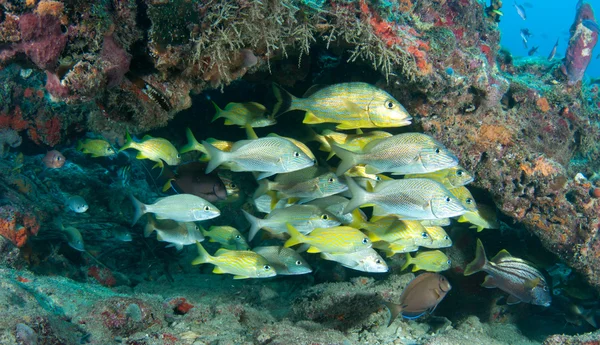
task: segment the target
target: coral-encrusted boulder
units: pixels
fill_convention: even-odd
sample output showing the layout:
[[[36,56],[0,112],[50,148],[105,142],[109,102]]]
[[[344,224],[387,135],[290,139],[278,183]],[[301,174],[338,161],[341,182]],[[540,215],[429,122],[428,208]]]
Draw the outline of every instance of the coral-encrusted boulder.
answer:
[[[576,18],[570,30],[571,36],[562,69],[567,76],[570,84],[574,84],[582,79],[589,64],[593,56],[593,51],[598,39],[598,33],[583,25],[581,21],[588,20],[595,21],[594,13],[590,4],[584,3],[577,9]]]

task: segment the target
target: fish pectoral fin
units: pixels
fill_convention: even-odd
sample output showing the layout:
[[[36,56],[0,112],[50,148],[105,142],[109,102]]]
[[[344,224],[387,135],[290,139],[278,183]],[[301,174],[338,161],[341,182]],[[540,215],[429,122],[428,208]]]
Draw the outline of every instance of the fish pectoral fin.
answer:
[[[162,168],[164,167],[164,163],[163,165],[162,160],[161,160],[157,162],[156,163],[152,168],[153,169],[158,167]]]
[[[147,159],[148,157],[141,152],[138,152],[136,156],[136,159]]]
[[[224,271],[218,266],[214,266],[216,267],[213,269],[212,273],[219,274],[223,274],[228,273]]]
[[[507,302],[508,305],[512,305],[520,303],[522,301],[519,298],[513,295],[509,295],[506,302]]]
[[[310,246],[307,251],[309,253],[319,253],[322,251],[318,248],[313,246]]]
[[[306,111],[303,121],[304,124],[315,124],[324,123],[325,121],[324,122],[321,118],[320,120],[316,115],[315,116],[312,112]]]
[[[527,281],[524,283],[524,287],[529,290],[533,290],[536,286],[538,286],[541,281],[541,278],[538,277]]]
[[[224,122],[225,125],[234,125],[236,124],[232,121],[228,119],[227,118]]]
[[[354,113],[366,113],[366,109],[360,106],[354,102],[348,99],[346,99],[345,101],[344,99],[344,104],[347,109],[348,110]]]
[[[247,279],[251,277],[245,276],[236,275],[232,278],[237,280],[242,279]]]
[[[365,168],[365,173],[368,174],[377,174],[381,172],[381,171],[374,167],[370,165],[366,165]]]
[[[271,172],[262,172],[258,174],[256,179],[259,180],[275,175],[277,173]]]
[[[480,285],[486,288],[495,288],[497,287],[497,283],[494,278],[491,275],[487,275],[484,280],[484,282]]]

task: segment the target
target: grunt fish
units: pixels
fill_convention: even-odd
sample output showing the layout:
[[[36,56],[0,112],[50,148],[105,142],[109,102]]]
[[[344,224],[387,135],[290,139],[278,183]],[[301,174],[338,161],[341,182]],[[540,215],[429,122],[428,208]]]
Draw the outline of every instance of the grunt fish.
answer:
[[[276,275],[276,271],[263,256],[251,251],[235,251],[222,248],[217,251],[214,256],[209,255],[198,241],[197,246],[199,254],[197,258],[192,261],[192,265],[208,263],[215,265],[212,273],[221,274],[226,273],[234,275],[234,279],[263,278],[272,277]]]
[[[85,213],[89,208],[89,206],[83,197],[76,195],[75,196],[71,196],[65,201],[65,205],[72,211],[78,213]]]
[[[152,167],[163,167],[165,163],[169,165],[178,165],[180,162],[180,156],[177,150],[168,140],[161,138],[154,138],[148,135],[143,138],[142,142],[135,142],[127,132],[126,137],[126,142],[119,150],[118,152],[131,148],[139,151],[136,157],[138,159],[148,159],[157,163]]]
[[[373,131],[365,133],[355,134],[349,134],[336,132],[328,130],[324,130],[321,136],[317,136],[316,140],[321,143],[320,151],[331,152],[327,159],[329,160],[335,154],[332,150],[331,145],[332,143],[346,150],[354,152],[361,152],[367,144],[375,140],[391,137],[393,135],[383,131]]]
[[[298,203],[302,204],[317,199],[337,194],[347,190],[347,185],[341,181],[335,173],[330,172],[305,181],[289,184],[279,183],[275,181],[261,180],[254,196],[256,198],[261,195],[274,191],[276,195],[277,199],[295,198],[299,198]]]
[[[201,158],[201,161],[208,161],[210,158],[207,151],[203,145],[198,142],[189,128],[186,128],[186,135],[188,143],[180,148],[179,153],[181,154],[193,151],[199,151],[207,156]],[[233,142],[219,140],[212,138],[205,140],[210,143],[217,148],[223,151],[230,151],[232,146],[233,146]]]
[[[548,61],[552,61],[554,58],[556,54],[559,42],[559,40],[558,38],[548,57]]]
[[[477,206],[475,200],[469,190],[463,186],[453,188],[448,190],[462,203],[462,204],[468,212],[477,212]]]
[[[308,263],[295,251],[292,249],[279,246],[265,246],[261,247],[256,247],[251,250],[264,257],[275,270],[278,275],[298,275],[311,273],[312,269]]]
[[[115,150],[112,147],[106,140],[100,139],[84,139],[83,141],[79,140],[75,149],[85,154],[90,154],[93,158],[101,157],[105,157],[112,156],[116,154]]]
[[[215,102],[212,102],[216,112],[211,122],[213,122],[220,118],[225,118],[225,125],[237,125],[243,127],[248,125],[254,128],[265,127],[276,124],[276,120],[273,118],[265,116],[266,112],[266,108],[261,104],[255,102],[237,103],[232,102],[227,104],[224,109],[219,108]]]
[[[409,125],[412,118],[401,104],[388,93],[370,84],[359,82],[352,82],[333,85],[325,87],[309,95],[305,98],[296,98],[279,86],[274,84],[274,92],[278,102],[273,110],[276,117],[291,110],[303,110],[307,112],[302,123],[308,124],[329,123],[337,123],[336,129],[376,128],[381,127],[399,127]]]
[[[398,315],[408,319],[416,319],[427,313],[432,313],[437,306],[451,289],[451,285],[445,277],[439,274],[426,272],[413,279],[404,289],[400,297],[399,304],[395,304],[390,302],[384,302],[385,306],[389,309],[391,315],[388,325],[388,328]]]
[[[66,159],[65,158],[60,152],[56,150],[51,150],[53,151],[50,151],[44,156],[42,160],[44,164],[47,168],[53,169],[57,169],[62,167],[65,163]]]
[[[432,241],[430,244],[423,245],[424,247],[433,249],[442,248],[447,248],[452,246],[452,241],[444,229],[440,226],[425,226],[425,230],[429,235]]]
[[[85,251],[85,247],[83,238],[80,232],[76,227],[70,226],[64,227],[60,218],[57,218],[55,221],[57,226],[64,235],[69,246],[78,251]]]
[[[329,253],[325,252],[321,253],[321,257],[326,260],[338,262],[343,266],[352,269],[364,272],[375,273],[383,273],[389,270],[387,264],[375,250],[371,248],[368,248],[357,252],[349,253]]]
[[[373,141],[366,145],[361,153],[357,153],[346,150],[332,143],[332,149],[341,160],[336,172],[339,176],[357,164],[365,164],[368,173],[389,172],[398,175],[421,173],[426,173],[452,167],[458,165],[458,158],[440,143],[428,135],[420,133],[405,133]]]
[[[205,173],[209,173],[223,163],[230,163],[230,167],[232,171],[245,171],[260,172],[257,178],[259,180],[273,175],[277,173],[289,172],[302,169],[316,164],[313,160],[289,140],[279,137],[266,137],[252,140],[244,140],[236,142],[232,147],[230,152],[220,150],[206,141],[202,142],[211,158]]]
[[[467,265],[464,271],[464,275],[468,276],[478,272],[483,271],[488,274],[485,278],[482,286],[488,288],[499,288],[509,294],[507,304],[515,304],[522,302],[548,307],[551,303],[551,297],[550,290],[542,273],[527,262],[521,259],[513,257],[506,250],[502,250],[490,261],[487,260],[484,248],[480,240],[477,238],[477,246],[475,259]]]
[[[284,247],[290,247],[302,243],[310,245],[307,252],[312,253],[328,252],[333,253],[351,253],[363,250],[372,246],[372,244],[368,237],[359,230],[346,226],[341,226],[329,228],[319,228],[315,229],[308,235],[301,234],[298,230],[288,223],[287,230],[291,237],[285,242]]]
[[[345,213],[343,212],[345,207],[349,201],[348,199],[342,196],[337,195],[333,195],[328,197],[316,199],[306,204],[309,205],[313,205],[331,213],[343,224],[355,227],[358,227],[351,224],[365,222],[367,218],[363,212],[359,210],[354,210],[358,212]]]
[[[419,270],[423,270],[431,272],[439,272],[447,270],[451,267],[451,260],[442,252],[438,250],[428,251],[418,253],[413,259],[407,252],[405,255],[406,260],[405,264],[401,268],[401,270],[405,270],[407,268],[411,265],[413,265],[412,272],[415,272]]]
[[[168,219],[160,220],[155,219],[152,215],[150,215],[146,226],[144,230],[144,236],[149,237],[155,230],[157,233],[157,240],[163,242],[167,242],[171,244],[166,247],[174,246],[178,251],[183,249],[183,246],[192,244],[203,241],[204,237],[199,228],[194,222],[179,222]]]
[[[472,224],[471,228],[476,228],[478,233],[485,229],[499,229],[500,225],[497,218],[495,208],[485,205],[479,204],[477,210],[473,212],[467,212],[459,217],[457,221],[460,223],[467,222]]]
[[[409,179],[385,181],[379,182],[372,192],[368,192],[358,186],[352,179],[348,177],[347,184],[352,194],[352,198],[344,210],[345,214],[361,206],[374,205],[373,212],[374,216],[396,215],[400,218],[416,220],[452,217],[461,215],[467,211],[459,200],[454,197],[441,183],[428,179]]]
[[[403,177],[407,179],[410,178],[429,178],[437,181],[443,184],[446,188],[450,189],[466,185],[474,181],[473,175],[468,172],[460,166],[456,166],[444,169],[433,172],[422,174],[408,174]]]
[[[203,227],[199,227],[203,235],[210,238],[209,242],[217,242],[221,244],[224,248],[232,250],[249,250],[250,248],[248,244],[245,239],[238,230],[233,227],[229,226],[211,226],[207,232]]]
[[[141,216],[146,213],[154,213],[158,219],[170,219],[175,221],[184,222],[197,221],[211,219],[219,216],[220,212],[216,207],[209,202],[197,196],[188,194],[179,194],[157,199],[154,204],[147,205],[142,203],[132,195],[129,196],[134,206],[134,217],[131,225],[136,223]]]

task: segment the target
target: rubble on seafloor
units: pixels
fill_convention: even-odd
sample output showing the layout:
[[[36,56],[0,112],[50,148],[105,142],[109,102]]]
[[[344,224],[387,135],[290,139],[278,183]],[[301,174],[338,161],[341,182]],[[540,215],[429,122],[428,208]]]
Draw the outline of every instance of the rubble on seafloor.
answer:
[[[545,336],[554,333],[575,333],[590,329],[580,317],[567,317],[570,305],[547,311],[522,305],[508,309],[501,301],[501,293],[478,288],[481,279],[459,277],[473,252],[473,236],[457,225],[450,234],[457,245],[448,252],[454,263],[450,273],[455,292],[426,322],[398,321],[386,329],[387,314],[377,298],[397,297],[412,275],[398,275],[397,264],[384,279],[319,272],[317,283],[298,279],[243,282],[196,272],[188,265],[193,251],[176,253],[142,237],[139,228],[131,228],[128,192],[148,201],[161,195],[148,167],[124,154],[92,161],[70,147],[89,131],[114,143],[122,143],[126,131],[139,135],[161,128],[174,142],[182,143],[184,134],[177,121],[186,117],[208,136],[209,105],[202,93],[225,100],[231,94],[245,102],[275,81],[299,95],[312,84],[331,84],[344,81],[367,81],[384,88],[403,104],[415,120],[411,128],[432,135],[456,153],[465,168],[475,174],[474,197],[496,206],[502,215],[503,230],[480,235],[522,246],[536,237],[553,256],[541,264],[547,268],[561,261],[578,270],[577,286],[589,283],[595,290],[569,292],[586,300],[595,299],[600,285],[599,229],[600,167],[598,158],[600,89],[581,81],[590,58],[582,50],[593,48],[598,37],[580,26],[581,20],[595,17],[588,3],[578,9],[565,61],[514,57],[499,48],[498,18],[486,15],[483,3],[474,0],[376,1],[128,1],[75,2],[6,0],[0,3],[0,187],[0,265],[1,300],[7,301],[0,327],[0,344],[106,344],[106,339],[123,344],[343,344],[366,343],[427,344],[595,344],[600,338],[599,332],[578,336]],[[55,222],[57,217],[82,231],[88,251],[81,253],[68,247]],[[45,169],[40,158],[50,149],[58,147],[68,160],[63,169]],[[83,195],[91,207],[85,215],[75,215],[65,210],[64,199],[71,194]],[[550,325],[538,334],[523,334],[536,318]],[[114,239],[117,230],[132,231],[133,241],[123,242]],[[124,184],[117,167],[130,166],[130,176]],[[238,205],[228,209],[231,222],[241,218]],[[232,139],[238,132],[221,133]],[[496,11],[502,2],[493,1]]]

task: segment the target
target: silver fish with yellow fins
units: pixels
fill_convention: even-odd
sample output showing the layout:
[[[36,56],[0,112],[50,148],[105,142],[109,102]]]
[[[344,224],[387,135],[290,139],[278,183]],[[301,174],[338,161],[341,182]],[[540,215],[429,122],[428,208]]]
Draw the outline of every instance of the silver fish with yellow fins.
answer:
[[[276,124],[275,118],[265,116],[266,112],[266,108],[261,104],[255,102],[235,103],[228,103],[223,110],[214,102],[212,102],[216,112],[211,122],[213,122],[220,118],[225,118],[225,125],[237,125],[243,127],[248,125],[254,128],[267,127]]]
[[[431,272],[439,272],[447,270],[451,267],[451,260],[442,252],[438,250],[428,251],[418,253],[415,257],[410,256],[410,254],[406,253],[405,258],[406,260],[404,264],[401,268],[401,270],[405,270],[407,268],[411,265],[413,265],[412,272],[423,270]]]
[[[85,154],[90,154],[92,158],[103,157],[108,157],[112,156],[116,154],[115,150],[112,147],[106,140],[102,139],[84,139],[83,141],[79,140],[75,149]]]
[[[236,250],[249,250],[250,248],[248,244],[245,239],[238,230],[233,227],[229,226],[211,226],[208,231],[201,227],[200,226],[200,230],[204,236],[209,237],[211,242],[217,242],[221,244],[225,249]]]
[[[351,178],[347,178],[346,182],[352,194],[352,198],[343,212],[348,213],[358,207],[373,205],[373,215],[377,216],[388,215],[395,215],[400,218],[415,220],[445,218],[462,215],[467,211],[458,199],[457,199],[440,183],[430,179],[408,179],[384,181],[379,182],[372,192],[368,192],[356,184]]]
[[[388,172],[397,175],[432,172],[458,165],[458,158],[444,146],[432,137],[422,133],[404,133],[385,138],[372,141],[363,148],[362,152],[352,152],[332,143],[331,148],[341,160],[336,172],[339,176],[354,166],[365,163],[368,173]]]
[[[425,226],[425,230],[429,235],[432,241],[430,244],[424,244],[423,246],[427,248],[434,248],[432,249],[452,247],[452,241],[444,229],[440,226]]]
[[[478,233],[485,229],[500,229],[500,224],[497,218],[496,211],[493,207],[486,205],[482,204],[478,204],[477,210],[473,212],[467,212],[459,217],[457,221],[461,223],[467,222],[472,224],[471,228],[476,228]]]
[[[252,250],[265,258],[278,274],[276,275],[296,275],[307,274],[313,271],[308,263],[294,250],[289,248],[278,246],[263,246],[253,248]]]
[[[410,282],[404,289],[400,297],[398,304],[384,301],[384,305],[389,309],[391,316],[387,327],[400,315],[404,318],[414,320],[426,314],[434,311],[437,306],[451,289],[452,287],[446,278],[440,274],[427,272],[419,275]]]
[[[490,288],[498,288],[508,293],[507,304],[516,304],[522,302],[549,307],[551,303],[551,296],[550,289],[542,273],[527,262],[521,259],[511,256],[509,252],[505,250],[501,250],[492,260],[488,261],[481,241],[477,239],[476,255],[474,260],[465,267],[464,275],[467,276],[483,271],[488,274],[482,284],[483,287]]]
[[[321,143],[320,150],[325,151],[330,153],[326,160],[328,160],[336,154],[332,150],[331,145],[332,143],[346,150],[354,152],[361,152],[367,144],[375,140],[391,137],[393,135],[383,131],[375,131],[359,134],[349,134],[336,132],[328,130],[324,130],[321,136],[315,136],[316,140]]]
[[[154,213],[158,219],[170,219],[175,221],[184,222],[197,221],[211,219],[219,216],[221,211],[209,202],[197,196],[189,194],[178,194],[162,198],[157,199],[154,204],[147,205],[142,203],[132,195],[129,196],[134,206],[134,216],[132,224],[135,224],[140,217],[146,213]]]
[[[153,166],[162,168],[165,163],[172,166],[177,165],[181,162],[179,153],[175,147],[168,140],[161,138],[154,138],[150,136],[145,136],[140,143],[133,141],[128,132],[126,135],[126,141],[119,151],[122,151],[126,149],[132,148],[139,151],[136,157],[138,159],[148,159],[157,163]]]
[[[295,171],[314,165],[314,161],[289,140],[279,137],[267,137],[251,140],[244,140],[236,142],[232,147],[230,152],[220,150],[206,141],[201,142],[211,157],[205,173],[209,173],[224,163],[229,163],[231,171],[244,171],[259,172],[258,180],[280,173]]]
[[[221,248],[212,257],[198,241],[197,246],[199,254],[197,258],[192,261],[192,265],[197,265],[207,263],[215,265],[212,273],[221,274],[227,273],[234,275],[234,279],[261,278],[266,278],[276,276],[276,271],[263,256],[251,251],[239,251],[229,250]]]
[[[298,98],[293,96],[279,86],[274,84],[274,92],[278,102],[272,110],[276,117],[291,110],[303,110],[307,112],[302,123],[308,124],[331,123],[337,123],[336,129],[345,129],[398,127],[410,125],[412,118],[401,104],[388,93],[370,84],[359,82],[351,82],[332,85],[316,90],[316,87],[312,88],[305,94],[305,98]]]
[[[406,178],[429,178],[437,181],[443,184],[448,189],[454,188],[466,185],[474,181],[473,175],[463,168],[458,165],[456,166],[432,172],[420,174],[408,174],[403,177]]]
[[[254,198],[269,192],[275,192],[277,199],[294,198],[298,198],[298,204],[306,203],[315,199],[321,198],[337,194],[347,190],[347,185],[339,180],[340,178],[333,171],[308,180],[296,183],[289,184],[279,183],[275,181],[263,180],[259,181],[259,186],[256,191]]]
[[[199,228],[194,222],[179,222],[168,219],[160,220],[155,219],[152,215],[150,215],[146,226],[144,230],[144,236],[149,237],[155,230],[157,233],[157,240],[163,242],[171,243],[166,247],[175,247],[178,251],[183,249],[184,246],[194,244],[198,241],[200,242],[204,240],[204,237]]]
[[[323,259],[340,263],[343,266],[355,270],[372,273],[383,273],[389,270],[387,263],[381,257],[373,248],[367,248],[358,252],[348,253],[331,253],[323,252],[320,254]]]
[[[306,252],[313,253],[327,252],[336,253],[350,253],[360,251],[371,247],[372,244],[368,237],[358,230],[347,226],[342,226],[330,228],[318,228],[314,230],[308,235],[305,236],[288,223],[287,228],[291,237],[285,242],[284,247],[290,247],[301,243],[305,243],[311,245]]]

